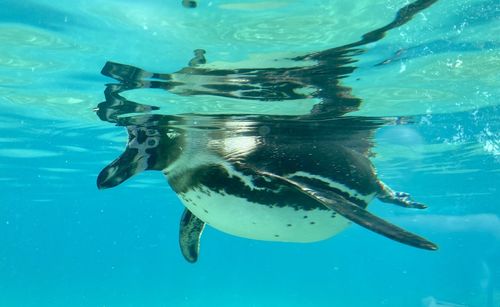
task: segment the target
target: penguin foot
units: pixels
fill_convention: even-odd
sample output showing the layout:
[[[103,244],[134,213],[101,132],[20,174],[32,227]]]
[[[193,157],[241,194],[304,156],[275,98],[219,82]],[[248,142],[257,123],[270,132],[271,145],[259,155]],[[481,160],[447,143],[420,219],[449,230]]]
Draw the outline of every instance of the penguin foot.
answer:
[[[414,201],[409,193],[394,191],[389,187],[380,181],[381,193],[376,197],[383,202],[389,203],[408,208],[424,209],[428,207],[424,204]]]

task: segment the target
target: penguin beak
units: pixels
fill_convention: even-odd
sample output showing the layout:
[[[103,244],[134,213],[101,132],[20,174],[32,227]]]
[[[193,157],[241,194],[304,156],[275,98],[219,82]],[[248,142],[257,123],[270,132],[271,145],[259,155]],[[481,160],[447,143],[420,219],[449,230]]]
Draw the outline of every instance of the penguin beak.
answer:
[[[147,169],[147,161],[145,161],[145,157],[131,154],[132,150],[127,150],[117,159],[103,169],[99,174],[97,180],[97,185],[98,189],[104,189],[111,188],[117,186],[133,176]]]

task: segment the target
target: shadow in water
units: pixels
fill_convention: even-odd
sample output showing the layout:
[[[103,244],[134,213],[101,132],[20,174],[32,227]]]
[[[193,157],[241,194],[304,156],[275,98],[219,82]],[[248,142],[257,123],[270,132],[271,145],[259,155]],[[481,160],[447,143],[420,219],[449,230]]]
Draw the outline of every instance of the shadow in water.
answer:
[[[106,100],[96,107],[97,115],[103,120],[126,128],[129,136],[127,147],[122,155],[101,171],[98,177],[98,188],[111,188],[145,170],[155,170],[163,172],[172,188],[187,207],[181,219],[180,239],[181,251],[189,262],[197,261],[201,234],[206,224],[230,234],[253,239],[292,242],[310,242],[325,239],[339,232],[353,222],[397,241],[424,249],[436,250],[436,245],[373,215],[366,210],[368,203],[375,198],[404,207],[422,209],[424,205],[413,201],[409,194],[393,191],[378,179],[370,160],[374,132],[381,126],[402,123],[406,118],[372,118],[348,116],[360,107],[361,99],[351,96],[349,88],[340,85],[340,80],[355,71],[354,56],[363,52],[361,46],[382,39],[387,31],[403,24],[436,1],[416,1],[399,10],[394,21],[363,36],[361,40],[347,45],[288,59],[296,65],[285,67],[261,68],[215,68],[206,66],[205,52],[201,49],[195,50],[195,56],[185,68],[173,73],[154,73],[129,65],[107,62],[101,73],[115,79],[119,83],[108,84],[104,93]],[[121,93],[137,89],[164,89],[174,94],[188,96],[206,95],[233,99],[235,104],[244,104],[250,100],[259,101],[263,104],[304,99],[315,101],[310,111],[300,115],[240,113],[229,111],[224,114],[159,114],[160,107],[127,100]]]

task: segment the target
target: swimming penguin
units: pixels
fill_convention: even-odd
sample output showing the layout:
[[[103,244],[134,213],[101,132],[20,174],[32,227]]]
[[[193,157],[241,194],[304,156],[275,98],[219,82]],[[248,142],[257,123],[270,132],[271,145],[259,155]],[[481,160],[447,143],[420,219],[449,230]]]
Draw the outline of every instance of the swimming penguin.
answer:
[[[97,185],[100,189],[113,187],[145,170],[161,171],[186,207],[181,219],[180,244],[183,254],[188,261],[195,262],[198,257],[200,237],[206,224],[230,234],[251,239],[290,242],[313,242],[332,237],[353,222],[397,241],[421,248],[433,250],[437,248],[435,244],[408,232],[373,215],[366,210],[368,203],[375,198],[404,207],[422,209],[425,205],[412,201],[409,194],[394,192],[378,179],[370,160],[374,131],[383,125],[392,124],[389,119],[354,117],[344,117],[316,120],[314,116],[246,115],[202,115],[192,114],[174,115],[146,114],[155,108],[124,99],[119,93],[130,87],[110,84],[106,91],[107,100],[97,107],[101,119],[126,127],[129,135],[129,140],[124,153],[100,172]],[[132,111],[145,110],[142,115],[124,116]]]
[[[408,208],[424,209],[425,205],[412,200],[409,194],[394,191],[380,181],[370,160],[374,133],[379,127],[394,123],[393,119],[355,117],[347,115],[360,107],[361,100],[350,95],[350,89],[340,85],[339,80],[354,70],[352,55],[359,54],[358,46],[380,39],[387,30],[405,23],[416,13],[435,1],[416,1],[401,9],[393,22],[387,26],[364,35],[362,40],[348,45],[294,58],[298,66],[283,68],[253,68],[231,69],[203,67],[205,52],[198,51],[190,65],[175,73],[168,74],[152,73],[132,66],[110,62],[106,63],[102,73],[117,80],[119,84],[109,84],[105,92],[106,100],[95,109],[101,119],[126,127],[129,137],[124,153],[101,171],[96,182],[100,189],[114,187],[142,171],[151,170],[161,171],[186,208],[181,219],[179,241],[183,255],[190,263],[198,260],[200,239],[206,224],[229,234],[252,239],[288,242],[312,242],[326,239],[340,232],[352,222],[397,241],[423,249],[436,250],[435,244],[371,214],[366,208],[374,198]],[[263,103],[310,98],[317,101],[306,114],[184,114],[174,115],[150,114],[159,107],[130,101],[121,96],[122,92],[146,88],[161,88],[180,95],[210,95],[241,99],[259,100]],[[307,60],[317,61],[314,65],[302,64]]]
[[[114,187],[144,170],[155,170],[163,172],[172,188],[187,208],[181,220],[180,241],[183,253],[187,260],[193,262],[197,259],[199,240],[205,224],[230,234],[251,239],[290,242],[313,242],[328,238],[336,234],[353,222],[397,241],[424,249],[437,249],[436,245],[387,222],[373,215],[366,210],[368,203],[375,198],[383,201],[410,208],[426,208],[423,204],[412,201],[408,194],[394,192],[379,180],[368,157],[372,132],[382,124],[381,119],[351,118],[333,119],[322,123],[292,120],[281,117],[267,116],[207,116],[191,115],[173,116],[152,114],[132,117],[118,118],[117,123],[126,127],[129,135],[127,147],[122,155],[101,171],[98,177],[99,189]]]

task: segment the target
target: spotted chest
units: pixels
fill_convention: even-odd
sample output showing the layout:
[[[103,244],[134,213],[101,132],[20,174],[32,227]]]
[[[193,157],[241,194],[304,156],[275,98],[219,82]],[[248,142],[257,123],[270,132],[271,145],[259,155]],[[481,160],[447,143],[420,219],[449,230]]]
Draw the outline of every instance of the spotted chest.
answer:
[[[179,195],[184,204],[193,214],[206,223],[219,230],[236,236],[259,240],[290,242],[312,242],[326,239],[338,233],[348,226],[350,221],[332,211],[325,208],[318,207],[310,210],[298,209],[294,206],[288,206],[284,203],[271,205],[253,202],[243,197],[210,190],[200,186]]]

